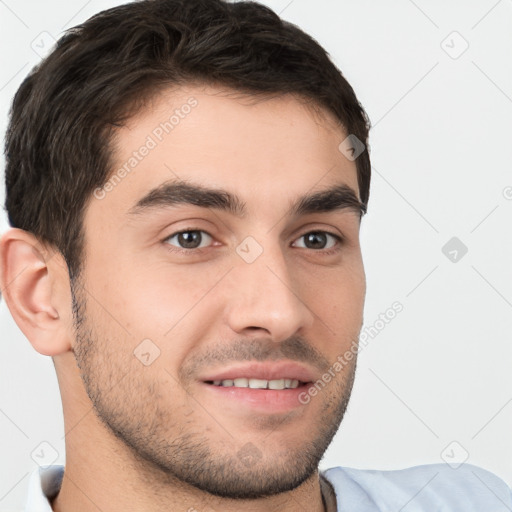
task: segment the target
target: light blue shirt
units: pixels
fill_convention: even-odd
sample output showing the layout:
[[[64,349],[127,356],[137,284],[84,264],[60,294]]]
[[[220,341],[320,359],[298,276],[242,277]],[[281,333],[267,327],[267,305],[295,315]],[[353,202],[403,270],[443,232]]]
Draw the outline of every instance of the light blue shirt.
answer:
[[[509,487],[499,478],[493,474],[480,468],[465,463],[455,470],[446,464],[432,464],[391,471],[364,470],[341,467],[332,468],[321,472],[332,485],[336,494],[338,512],[512,512],[512,493]],[[29,492],[24,512],[52,512],[49,502],[59,492],[64,472],[64,466],[59,465],[40,468],[30,475]]]

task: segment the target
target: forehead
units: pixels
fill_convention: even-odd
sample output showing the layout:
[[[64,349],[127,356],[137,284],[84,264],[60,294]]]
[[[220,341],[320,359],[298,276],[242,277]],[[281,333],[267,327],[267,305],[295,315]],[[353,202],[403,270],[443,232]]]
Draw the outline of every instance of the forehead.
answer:
[[[101,201],[93,199],[90,207],[98,211],[99,215],[126,216],[140,198],[159,185],[170,180],[185,181],[211,188],[227,190],[243,200],[249,212],[257,212],[262,217],[268,212],[264,205],[272,205],[274,217],[276,205],[287,205],[296,197],[303,196],[306,191],[343,184],[353,189],[358,197],[356,165],[339,151],[338,146],[348,135],[332,115],[323,109],[313,107],[291,95],[275,95],[270,98],[254,98],[231,90],[200,86],[190,86],[161,92],[116,132],[113,145],[112,174],[103,188]]]

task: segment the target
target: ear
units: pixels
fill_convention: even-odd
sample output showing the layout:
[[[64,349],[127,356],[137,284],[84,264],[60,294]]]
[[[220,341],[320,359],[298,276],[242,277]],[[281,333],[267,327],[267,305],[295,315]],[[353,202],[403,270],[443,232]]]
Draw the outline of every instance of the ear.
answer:
[[[73,334],[70,284],[66,263],[59,251],[45,248],[35,236],[21,229],[11,228],[0,238],[0,287],[2,295],[16,323],[35,349],[41,354],[54,356],[71,350],[71,342]]]

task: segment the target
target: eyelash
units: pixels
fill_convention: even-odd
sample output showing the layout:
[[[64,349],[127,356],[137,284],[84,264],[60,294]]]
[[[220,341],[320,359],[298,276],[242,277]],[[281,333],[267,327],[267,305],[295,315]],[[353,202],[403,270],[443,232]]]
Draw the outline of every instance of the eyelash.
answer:
[[[205,250],[211,247],[186,249],[170,245],[167,241],[181,234],[185,233],[196,232],[205,233],[213,239],[213,236],[204,230],[199,229],[189,228],[172,234],[162,240],[162,241],[170,252],[175,253],[189,254],[193,253],[198,254],[202,254]],[[313,230],[305,233],[298,237],[296,241],[312,233],[317,233],[326,234],[334,238],[337,242],[335,246],[329,249],[311,249],[310,250],[327,256],[338,252],[341,250],[341,246],[344,242],[344,238],[342,236],[323,230]],[[309,248],[305,247],[300,249],[307,249]]]

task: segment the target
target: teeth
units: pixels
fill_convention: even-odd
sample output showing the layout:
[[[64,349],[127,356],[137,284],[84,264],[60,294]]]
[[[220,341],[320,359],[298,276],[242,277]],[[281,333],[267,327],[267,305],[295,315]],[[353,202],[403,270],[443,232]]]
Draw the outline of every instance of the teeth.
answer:
[[[281,390],[285,388],[285,380],[283,379],[279,379],[281,380],[272,380],[268,382],[268,388],[271,389],[277,390]]]
[[[233,387],[257,389],[269,389],[273,390],[294,389],[298,387],[300,383],[298,379],[282,379],[268,380],[252,378],[251,379],[243,378],[234,378],[236,379],[217,380],[213,381],[213,385],[225,387]]]
[[[249,379],[249,387],[255,389],[264,389],[268,387],[268,382],[267,380],[257,379]]]

